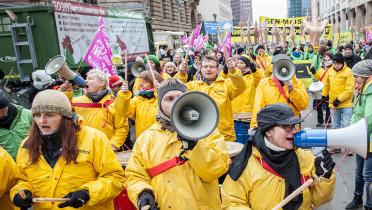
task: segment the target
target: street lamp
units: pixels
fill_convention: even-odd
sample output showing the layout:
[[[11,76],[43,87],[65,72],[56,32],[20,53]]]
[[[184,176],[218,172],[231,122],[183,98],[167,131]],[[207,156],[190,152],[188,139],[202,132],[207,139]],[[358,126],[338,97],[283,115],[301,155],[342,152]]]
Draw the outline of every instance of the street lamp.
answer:
[[[218,33],[217,28],[217,14],[215,13],[213,13],[214,22],[215,24],[217,34]],[[218,38],[218,34],[214,35],[213,36],[213,40],[211,41],[216,42],[216,39],[218,43],[217,36]]]

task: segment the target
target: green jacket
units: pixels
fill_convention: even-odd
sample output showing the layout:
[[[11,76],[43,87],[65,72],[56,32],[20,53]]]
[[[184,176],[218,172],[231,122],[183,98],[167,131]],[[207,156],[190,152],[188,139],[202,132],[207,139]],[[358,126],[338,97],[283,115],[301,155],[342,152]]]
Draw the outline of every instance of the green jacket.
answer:
[[[11,125],[10,129],[2,128],[0,128],[0,146],[4,148],[12,157],[15,161],[17,155],[18,149],[21,142],[23,140],[28,136],[28,132],[33,120],[31,111],[22,107],[22,106],[15,105],[15,106],[17,110],[17,114],[14,120]]]
[[[361,97],[361,103],[359,103],[359,101],[354,98],[353,105],[353,114],[351,120],[351,124],[358,122],[358,121],[364,117],[367,117],[368,123],[368,127],[370,138],[371,140],[372,138],[372,108],[371,110],[372,104],[372,80],[367,83],[363,89],[363,91]]]

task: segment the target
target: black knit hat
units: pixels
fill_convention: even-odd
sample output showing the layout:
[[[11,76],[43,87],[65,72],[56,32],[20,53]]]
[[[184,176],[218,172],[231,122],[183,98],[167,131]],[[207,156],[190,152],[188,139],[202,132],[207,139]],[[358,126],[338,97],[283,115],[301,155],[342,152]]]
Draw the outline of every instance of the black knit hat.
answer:
[[[279,125],[291,125],[299,123],[303,121],[299,118],[295,116],[293,111],[287,104],[281,103],[277,103],[275,104],[267,105],[265,108],[261,109],[257,115],[258,126],[262,134],[263,133],[264,133],[273,127]]]
[[[237,49],[237,54],[239,54],[239,55],[244,52],[244,48],[240,47]]]
[[[256,53],[257,53],[259,49],[265,49],[263,45],[258,45],[256,49]]]
[[[243,61],[245,63],[246,67],[249,67],[250,65],[250,60],[249,60],[247,55],[241,55],[243,56],[239,56],[239,60]]]
[[[347,43],[344,48],[345,49],[349,49],[353,50],[353,45],[351,43]]]
[[[333,60],[335,63],[339,63],[344,64],[345,60],[343,55],[340,53],[336,53],[333,58]]]
[[[158,105],[162,112],[162,110],[161,103],[164,96],[167,92],[174,90],[178,90],[184,93],[185,91],[186,93],[187,89],[186,85],[179,80],[175,78],[171,78],[167,80],[164,80],[160,85],[158,89]]]
[[[9,100],[6,94],[1,90],[0,91],[0,109],[4,108],[8,106],[9,106]]]

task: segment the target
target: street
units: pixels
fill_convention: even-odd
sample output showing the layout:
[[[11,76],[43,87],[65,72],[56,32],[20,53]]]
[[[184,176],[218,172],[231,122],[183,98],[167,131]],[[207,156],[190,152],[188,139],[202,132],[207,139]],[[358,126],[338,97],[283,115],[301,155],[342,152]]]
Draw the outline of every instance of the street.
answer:
[[[345,206],[353,199],[354,183],[355,158],[355,155],[351,156],[347,156],[342,163],[337,172],[336,180],[336,184],[334,196],[332,201],[318,208],[320,210],[338,210],[345,209]],[[309,105],[307,109],[301,113],[304,117],[310,112],[311,112],[302,125],[303,128],[315,128],[317,114],[316,116],[316,110],[312,111],[312,100],[310,97],[309,101]],[[336,164],[336,168],[339,163],[344,155],[344,149],[341,153],[337,153],[332,156]]]

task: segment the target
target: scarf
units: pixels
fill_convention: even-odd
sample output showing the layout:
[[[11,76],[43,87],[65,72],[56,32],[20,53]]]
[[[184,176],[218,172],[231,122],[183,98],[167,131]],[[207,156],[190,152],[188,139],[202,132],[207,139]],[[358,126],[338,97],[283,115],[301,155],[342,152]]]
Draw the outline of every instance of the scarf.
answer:
[[[13,122],[16,117],[18,112],[17,113],[17,109],[13,104],[9,104],[8,106],[8,110],[7,115],[5,118],[1,119],[0,120],[0,128],[10,129],[11,126]]]
[[[101,99],[109,93],[110,92],[106,89],[104,90],[99,92],[93,93],[87,93],[87,95],[94,103],[98,103]]]
[[[297,156],[294,150],[288,150],[277,152],[268,148],[265,144],[264,136],[259,132],[255,129],[254,133],[247,142],[244,147],[241,153],[237,156],[235,160],[228,170],[228,173],[234,181],[238,180],[248,163],[249,158],[252,153],[252,146],[255,146],[259,151],[262,156],[264,161],[279,174],[285,179],[285,197],[301,186],[301,180],[300,169],[298,161]],[[302,193],[293,199],[282,208],[285,210],[297,210],[301,205],[303,200]]]
[[[158,112],[158,114],[156,118],[156,120],[160,122],[161,126],[161,129],[164,130],[169,130],[170,132],[174,132],[175,130],[175,129],[171,123],[171,121],[169,117],[165,115],[161,109],[159,107]]]
[[[45,159],[47,161],[51,168],[55,168],[54,167],[58,160],[61,154],[62,147],[61,138],[61,133],[60,131],[56,132],[56,133],[48,135],[41,135],[43,141],[42,146],[42,152]]]
[[[147,99],[150,99],[155,97],[154,92],[153,90],[140,90],[138,94],[140,96]]]
[[[242,75],[252,74],[251,73],[251,72],[250,68],[246,68],[242,70],[241,69]]]

